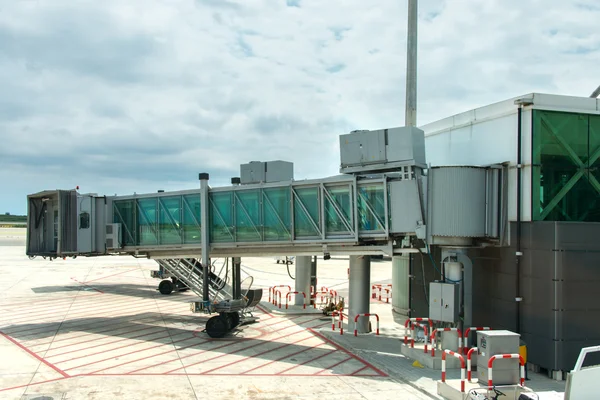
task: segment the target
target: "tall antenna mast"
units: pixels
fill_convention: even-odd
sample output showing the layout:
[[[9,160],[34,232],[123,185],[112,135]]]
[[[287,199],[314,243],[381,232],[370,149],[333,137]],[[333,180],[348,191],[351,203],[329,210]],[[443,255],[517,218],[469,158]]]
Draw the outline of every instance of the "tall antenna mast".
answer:
[[[418,4],[417,0],[408,0],[408,21],[407,44],[407,59],[406,82],[406,101],[405,122],[405,126],[416,126],[417,118],[417,38]]]

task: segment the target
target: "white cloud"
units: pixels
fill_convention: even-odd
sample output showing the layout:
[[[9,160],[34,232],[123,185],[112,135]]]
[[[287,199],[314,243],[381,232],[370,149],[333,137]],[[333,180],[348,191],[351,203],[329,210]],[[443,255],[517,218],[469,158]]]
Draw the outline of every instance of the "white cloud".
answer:
[[[80,2],[65,0],[0,0],[0,179],[4,182],[0,211],[25,212],[25,194],[44,189],[81,185],[83,190],[111,194],[197,187],[197,172],[210,171],[212,185],[223,184],[238,173],[239,164],[252,160],[286,159],[295,162],[297,179],[336,175],[339,162],[338,135],[354,129],[370,129],[403,125],[404,116],[406,3],[389,0],[370,2],[354,0],[167,0]],[[587,96],[599,83],[595,74],[600,54],[600,36],[596,27],[600,11],[595,1],[536,1],[498,0],[460,1],[420,1],[418,123],[424,123],[492,102],[533,91]]]

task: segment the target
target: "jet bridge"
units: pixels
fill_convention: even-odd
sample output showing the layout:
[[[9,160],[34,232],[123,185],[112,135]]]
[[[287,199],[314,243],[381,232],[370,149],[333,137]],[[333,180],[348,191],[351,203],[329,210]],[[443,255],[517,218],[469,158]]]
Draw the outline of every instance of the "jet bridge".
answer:
[[[475,166],[426,168],[423,130],[412,127],[356,132],[340,136],[342,175],[312,180],[293,180],[291,163],[276,161],[273,168],[255,162],[241,166],[241,178],[234,178],[230,187],[208,187],[209,174],[200,173],[200,189],[119,196],[102,196],[95,194],[81,194],[76,190],[45,191],[28,196],[27,255],[54,258],[112,255],[129,255],[160,260],[161,269],[203,297],[202,308],[209,312],[220,312],[226,317],[217,324],[221,333],[239,322],[239,318],[228,315],[246,307],[248,302],[233,304],[226,299],[217,304],[210,301],[210,291],[215,282],[209,271],[210,257],[224,257],[301,255],[386,255],[391,256],[428,250],[430,245],[461,246],[497,243],[505,229],[503,210],[507,207],[503,189],[507,168],[500,166]],[[239,301],[243,296],[238,290],[233,300]],[[239,271],[234,286],[239,286]],[[185,259],[202,261],[180,262]]]

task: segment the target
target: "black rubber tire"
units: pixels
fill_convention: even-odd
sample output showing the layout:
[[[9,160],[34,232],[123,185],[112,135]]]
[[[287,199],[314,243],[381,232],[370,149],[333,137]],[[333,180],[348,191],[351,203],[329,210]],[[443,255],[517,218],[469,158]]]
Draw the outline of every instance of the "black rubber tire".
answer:
[[[165,280],[161,281],[158,287],[160,293],[164,295],[168,295],[172,293],[174,288],[173,282],[170,280]]]
[[[227,316],[229,324],[229,330],[231,330],[237,327],[240,323],[240,316],[238,312],[231,312],[233,313],[228,313]]]
[[[228,323],[228,318],[220,316],[215,316],[209,319],[206,324],[206,333],[212,338],[222,338],[229,332]]]

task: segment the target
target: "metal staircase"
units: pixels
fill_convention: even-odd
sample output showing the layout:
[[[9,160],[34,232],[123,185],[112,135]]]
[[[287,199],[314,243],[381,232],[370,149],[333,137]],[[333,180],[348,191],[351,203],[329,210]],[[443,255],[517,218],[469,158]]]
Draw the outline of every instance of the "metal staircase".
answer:
[[[157,262],[167,275],[174,279],[172,284],[178,289],[187,288],[200,297],[203,297],[203,272],[201,263],[197,259],[189,258],[182,258],[180,259],[164,259],[156,260]],[[231,286],[223,279],[213,272],[211,267],[209,274],[209,296],[213,302],[221,301],[232,297],[231,290]],[[182,282],[184,286],[180,285],[178,288],[178,282]],[[167,283],[170,281],[162,281]]]

